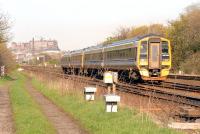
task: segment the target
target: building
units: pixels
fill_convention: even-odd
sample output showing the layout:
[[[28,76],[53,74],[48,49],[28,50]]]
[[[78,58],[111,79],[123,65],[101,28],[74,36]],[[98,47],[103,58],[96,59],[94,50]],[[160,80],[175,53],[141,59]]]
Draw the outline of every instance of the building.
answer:
[[[31,41],[27,42],[23,42],[15,43],[17,42],[12,42],[10,48],[12,52],[13,52],[16,57],[16,61],[19,63],[23,63],[24,62],[28,63],[28,61],[32,59],[38,55],[41,55],[43,53],[51,55],[54,54],[59,54],[60,52],[60,48],[59,50],[58,44],[56,40],[43,40],[45,39],[36,40],[32,39]]]
[[[34,40],[33,38],[33,40],[29,42],[31,49],[33,52],[39,53],[45,50],[59,50],[57,41],[55,40],[42,40],[44,39],[38,40]]]

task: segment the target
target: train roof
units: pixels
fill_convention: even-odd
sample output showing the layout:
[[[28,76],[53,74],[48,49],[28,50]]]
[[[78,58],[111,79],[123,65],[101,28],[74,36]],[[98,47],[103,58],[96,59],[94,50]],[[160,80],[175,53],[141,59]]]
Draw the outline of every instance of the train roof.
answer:
[[[133,38],[122,40],[114,42],[110,44],[108,44],[104,47],[107,48],[121,45],[129,44],[130,43],[137,44],[138,41],[144,38],[148,37],[157,36],[162,37],[160,35],[154,34],[145,34],[147,35],[133,37]]]
[[[142,36],[138,36],[128,39],[118,41],[111,43],[113,44],[107,44],[110,45],[115,45],[122,44],[131,43],[131,42],[135,43],[144,38],[148,37],[157,36],[162,37],[160,35],[154,34],[150,33],[152,34],[147,34]]]
[[[92,50],[101,49],[104,47],[102,44],[97,45],[86,48],[85,48],[82,50],[88,51]]]
[[[101,44],[93,46],[92,46],[85,48],[77,50],[71,51],[69,52],[71,53],[67,53],[63,55],[79,54],[83,52],[88,52],[93,50],[97,50],[101,49],[106,48],[117,46],[130,43],[137,44],[138,41],[144,38],[148,37],[157,36],[161,37],[160,35],[154,34],[148,34],[141,36],[137,36],[133,38],[122,40],[113,42],[113,43],[105,45]]]

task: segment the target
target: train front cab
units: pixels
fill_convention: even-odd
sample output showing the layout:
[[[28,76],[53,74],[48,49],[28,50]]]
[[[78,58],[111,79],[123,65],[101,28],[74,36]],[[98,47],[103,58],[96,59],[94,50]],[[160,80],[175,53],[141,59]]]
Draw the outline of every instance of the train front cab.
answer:
[[[137,59],[139,71],[141,76],[143,80],[152,80],[161,81],[166,79],[169,73],[169,71],[171,67],[171,50],[170,41],[167,39],[159,37],[148,37],[139,41],[138,50],[138,59]]]

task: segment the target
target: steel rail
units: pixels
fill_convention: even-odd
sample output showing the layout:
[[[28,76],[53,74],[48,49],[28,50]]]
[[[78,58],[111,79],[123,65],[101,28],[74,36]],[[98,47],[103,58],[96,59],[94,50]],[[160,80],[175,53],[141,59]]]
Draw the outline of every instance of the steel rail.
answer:
[[[168,78],[175,79],[191,80],[200,81],[200,75],[184,75],[174,74],[170,74],[169,73]]]
[[[167,88],[171,90],[173,90],[171,89],[175,90],[173,89],[178,90],[190,92],[193,92],[200,93],[200,86],[191,85],[179,83],[175,82],[177,83],[173,82],[164,82],[166,81],[162,82],[161,84],[155,83],[148,83],[150,82],[143,83],[143,85],[154,86],[156,87]]]
[[[191,106],[200,107],[200,98],[197,98],[189,96],[178,94],[168,92],[164,91],[141,86],[142,85],[132,84],[130,85],[122,83],[118,83],[116,86],[117,90],[118,90],[122,92],[131,93],[143,96],[159,99],[171,102],[175,102],[181,104],[189,105]],[[35,71],[43,73],[54,74],[54,76],[57,76],[61,78],[69,79],[81,82],[86,83],[93,85],[99,85],[97,86],[107,87],[107,86],[102,80],[94,79],[93,79],[86,77],[74,75],[68,75],[61,73],[58,71],[49,70],[44,68],[41,69],[34,67],[35,68],[31,67],[25,67],[25,69],[31,71]]]

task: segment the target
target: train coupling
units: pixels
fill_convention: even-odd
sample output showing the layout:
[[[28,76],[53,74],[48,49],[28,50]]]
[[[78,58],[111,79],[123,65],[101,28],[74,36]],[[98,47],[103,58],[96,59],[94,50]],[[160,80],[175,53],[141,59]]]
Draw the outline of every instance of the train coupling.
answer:
[[[151,69],[149,70],[149,74],[151,77],[155,77],[160,76],[160,69]]]

